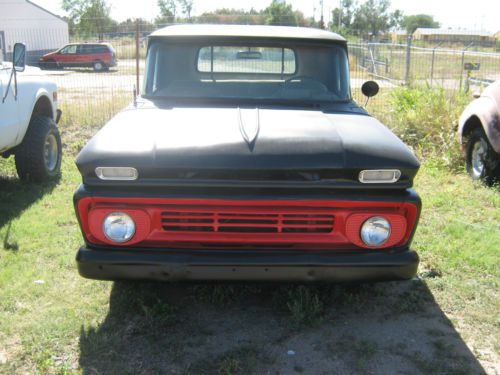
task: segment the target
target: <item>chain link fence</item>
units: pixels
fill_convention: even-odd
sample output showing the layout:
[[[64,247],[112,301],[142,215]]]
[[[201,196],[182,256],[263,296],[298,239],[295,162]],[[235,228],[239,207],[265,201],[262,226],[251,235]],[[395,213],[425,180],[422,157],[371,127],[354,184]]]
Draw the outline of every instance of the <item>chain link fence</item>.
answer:
[[[466,48],[462,49],[453,49],[436,47],[426,48],[412,45],[410,39],[407,44],[367,43],[355,43],[349,44],[351,75],[359,80],[372,79],[382,82],[382,87],[387,87],[424,85],[435,88],[442,88],[454,91],[463,90],[467,91],[480,89],[500,78],[500,53],[476,51],[471,51]]]
[[[470,50],[470,46],[459,49],[414,46],[410,40],[405,44],[373,43],[348,43],[353,98],[362,105],[365,99],[361,93],[361,84],[367,80],[376,80],[381,87],[381,94],[375,98],[378,108],[388,106],[386,94],[396,87],[418,85],[426,85],[453,91],[464,90],[476,90],[500,78],[500,53],[476,51]],[[117,61],[116,66],[106,66],[98,72],[92,64],[69,63],[46,66],[43,73],[52,77],[58,85],[61,106],[77,108],[80,113],[89,114],[89,118],[94,118],[97,112],[104,118],[108,118],[132,101],[134,89],[138,85],[140,90],[145,63],[147,37],[153,30],[151,25],[133,25],[121,31],[105,32],[89,37],[70,37],[68,42],[89,44],[94,43],[109,43],[113,50]],[[44,43],[44,51],[31,51],[29,55],[31,64],[37,66],[39,57],[50,50],[46,46],[51,45],[53,51],[61,47],[61,35],[53,36],[54,31],[42,37],[39,30],[25,28],[24,34],[28,50],[30,50],[30,40],[53,39],[53,43]],[[3,50],[3,58],[8,58],[10,50]],[[140,77],[137,81],[137,71]],[[79,58],[75,53],[74,59]]]

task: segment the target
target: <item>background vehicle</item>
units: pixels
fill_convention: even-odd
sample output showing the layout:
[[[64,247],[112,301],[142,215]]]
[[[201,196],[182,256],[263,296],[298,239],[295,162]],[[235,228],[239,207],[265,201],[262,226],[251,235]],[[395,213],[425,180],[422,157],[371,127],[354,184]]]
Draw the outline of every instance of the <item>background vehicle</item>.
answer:
[[[113,67],[117,65],[116,54],[112,46],[107,43],[83,43],[81,44],[70,44],[63,47],[57,51],[45,55],[40,58],[39,63],[40,68],[47,69],[54,69],[68,67],[74,68],[77,67],[91,67],[96,71],[100,71],[109,69],[109,67]]]
[[[495,178],[500,177],[500,79],[486,88],[484,92],[465,108],[460,118],[458,131],[459,139],[465,153],[467,170],[472,179],[477,180],[482,180],[488,183],[493,182]]]
[[[28,67],[25,72],[21,74],[25,69],[25,46],[17,42],[14,49],[12,66],[4,62],[0,62],[0,92],[1,96],[0,107],[0,154],[4,157],[15,155],[16,168],[19,176],[22,180],[43,181],[59,176],[62,152],[60,135],[56,124],[60,118],[61,112],[57,108],[57,96],[56,85],[41,74],[38,68]]]

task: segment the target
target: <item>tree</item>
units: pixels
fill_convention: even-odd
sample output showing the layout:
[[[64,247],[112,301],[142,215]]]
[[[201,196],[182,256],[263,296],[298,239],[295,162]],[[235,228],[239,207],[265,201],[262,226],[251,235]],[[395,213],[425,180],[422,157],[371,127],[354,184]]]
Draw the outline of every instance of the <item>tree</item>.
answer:
[[[153,25],[151,22],[141,18],[133,19],[129,18],[124,21],[120,22],[116,27],[116,32],[122,34],[131,34],[135,33],[137,25],[138,23],[140,26],[140,31],[144,33],[145,32],[152,32],[154,29]]]
[[[160,10],[160,16],[156,17],[154,21],[156,25],[162,25],[175,22],[176,15],[177,11],[177,4],[175,0],[157,0],[157,4]]]
[[[281,0],[272,0],[271,4],[267,8],[262,11],[266,16],[265,23],[271,25],[297,25],[297,12],[293,10],[292,6],[285,1]]]
[[[107,5],[106,0],[62,0],[62,9],[69,13],[69,18],[74,26],[74,32],[80,35],[90,36],[98,34],[99,39],[103,39],[104,33],[113,31],[114,26],[117,24],[110,16],[110,7]]]
[[[390,16],[389,12],[390,2],[389,0],[368,0],[356,9],[352,26],[353,30],[359,34],[369,34],[371,37],[387,31],[390,27]]]
[[[417,15],[412,15],[404,17],[402,22],[402,26],[406,29],[409,34],[413,34],[417,28],[436,28],[440,27],[440,23],[434,20],[433,16],[425,14],[419,14]]]
[[[395,10],[390,16],[390,20],[389,25],[391,29],[397,29],[401,28],[405,17],[402,11],[400,10]]]
[[[236,9],[220,8],[222,9],[217,9],[212,12],[204,12],[201,16],[197,17],[197,21],[202,23],[225,24],[243,24],[250,25],[265,24],[265,17],[259,12],[252,8],[248,11],[241,9]]]
[[[178,2],[181,8],[183,14],[189,21],[191,18],[191,13],[193,8],[194,2],[194,0],[178,0]]]
[[[332,17],[330,25],[330,29],[337,32],[344,34],[350,34],[352,31],[352,24],[354,16],[356,9],[356,4],[354,0],[342,0],[340,8],[335,8],[332,12]]]

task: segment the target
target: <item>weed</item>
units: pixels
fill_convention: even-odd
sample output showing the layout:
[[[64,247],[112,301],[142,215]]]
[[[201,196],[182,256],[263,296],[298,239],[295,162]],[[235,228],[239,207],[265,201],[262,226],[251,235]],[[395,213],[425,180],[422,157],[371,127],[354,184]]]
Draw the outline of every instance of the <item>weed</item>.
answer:
[[[437,278],[442,277],[442,273],[441,270],[434,268],[432,268],[419,273],[421,278]]]
[[[405,313],[415,313],[424,312],[427,300],[427,294],[418,287],[411,288],[413,289],[405,291],[401,294],[395,297],[391,310],[396,313],[402,314]]]
[[[239,293],[238,286],[229,284],[219,284],[221,285],[213,284],[207,285],[196,285],[192,287],[192,291],[196,299],[203,302],[207,302],[211,304],[218,305],[224,305],[236,299]]]
[[[356,369],[362,373],[366,373],[369,363],[375,355],[377,350],[377,345],[375,342],[366,340],[360,340],[358,341],[354,340],[352,350],[354,354],[354,358],[356,359]]]
[[[376,354],[378,350],[378,346],[376,342],[364,339],[359,340],[350,335],[343,335],[334,343],[327,344],[327,347],[333,356],[341,356],[349,362],[351,362],[359,373],[367,373],[367,369],[370,362]]]
[[[288,298],[286,305],[293,321],[296,326],[317,324],[323,320],[323,303],[319,296],[313,288],[308,286],[301,285],[299,286],[290,288],[288,292]]]
[[[428,86],[418,86],[413,88],[398,88],[392,91],[390,102],[392,110],[385,120],[387,124],[405,143],[414,148],[421,157],[429,160],[438,165],[458,171],[463,170],[463,158],[457,141],[455,128],[461,113],[470,99],[464,92],[448,91],[443,88],[432,88]]]
[[[220,375],[224,375],[247,374],[252,372],[258,364],[268,361],[267,357],[259,353],[253,347],[245,346],[237,349],[231,350],[213,358],[203,358],[189,365],[187,369],[183,372],[187,375],[195,374]]]
[[[227,357],[222,360],[218,370],[219,375],[232,375],[237,373],[240,369],[240,361],[236,358],[231,357]]]

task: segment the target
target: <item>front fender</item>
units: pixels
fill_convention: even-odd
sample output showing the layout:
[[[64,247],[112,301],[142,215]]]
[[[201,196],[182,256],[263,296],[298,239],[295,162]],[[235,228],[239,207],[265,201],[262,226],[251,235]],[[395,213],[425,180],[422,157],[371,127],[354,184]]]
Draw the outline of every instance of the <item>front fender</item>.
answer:
[[[500,117],[495,100],[486,96],[484,96],[477,99],[468,105],[463,112],[459,120],[458,134],[460,143],[464,145],[465,137],[469,131],[468,127],[470,118],[477,117],[488,139],[494,150],[498,153],[500,153]]]
[[[20,126],[17,139],[17,143],[21,143],[27,130],[36,104],[41,98],[46,97],[50,101],[51,105],[52,118],[55,122],[57,114],[57,105],[53,99],[53,94],[56,89],[55,83],[53,87],[49,86],[45,87],[39,87],[30,95],[23,94],[20,90],[28,91],[29,87],[24,86],[19,88],[20,97],[19,104],[19,110]]]

